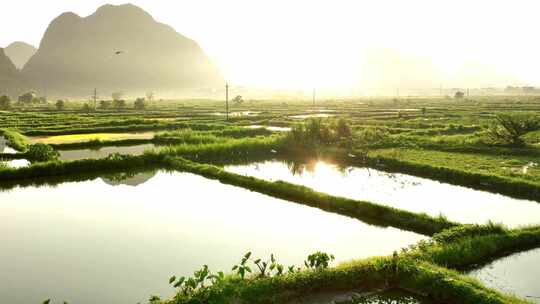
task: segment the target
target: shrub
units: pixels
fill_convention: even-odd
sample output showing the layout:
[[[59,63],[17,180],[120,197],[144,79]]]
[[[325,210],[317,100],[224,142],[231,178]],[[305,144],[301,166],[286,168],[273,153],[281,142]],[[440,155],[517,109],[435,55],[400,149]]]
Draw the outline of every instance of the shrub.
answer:
[[[514,114],[498,114],[495,118],[495,122],[489,127],[486,133],[488,139],[494,143],[513,146],[522,146],[526,144],[522,137],[526,133],[540,129],[540,120],[532,115]]]
[[[115,99],[113,102],[113,105],[116,110],[120,110],[125,108],[126,106],[126,101],[124,100],[119,100]]]
[[[290,146],[299,146],[307,148],[315,148],[321,145],[328,145],[340,143],[350,143],[352,136],[352,132],[348,122],[342,118],[336,123],[328,123],[324,122],[320,119],[313,118],[304,123],[295,125],[288,134],[286,140]]]
[[[63,100],[57,100],[56,104],[55,105],[58,111],[59,110],[63,110],[65,106],[65,104]]]
[[[134,103],[134,108],[140,110],[145,109],[146,105],[145,99],[143,98],[137,98]]]
[[[88,113],[91,111],[91,108],[89,104],[87,103],[85,103],[82,108],[82,111]]]
[[[32,103],[32,102],[36,97],[36,93],[32,91],[31,91],[19,96],[18,101],[21,103],[28,104]]]
[[[39,161],[44,161],[55,160],[59,157],[59,153],[53,149],[50,145],[38,143],[39,144],[34,144],[30,145],[27,152],[26,153],[30,159],[36,160]]]
[[[2,96],[0,96],[0,109],[5,110],[9,109],[11,106],[11,101],[9,97],[10,96],[4,95]]]
[[[99,103],[99,108],[104,109],[108,109],[110,108],[112,103],[111,102],[111,101],[104,100],[100,100]]]

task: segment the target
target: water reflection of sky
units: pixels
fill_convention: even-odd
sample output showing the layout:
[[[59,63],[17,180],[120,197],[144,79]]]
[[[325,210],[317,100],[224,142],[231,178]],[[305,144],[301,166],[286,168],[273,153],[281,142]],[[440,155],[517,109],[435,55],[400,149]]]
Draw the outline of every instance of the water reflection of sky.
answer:
[[[8,141],[2,136],[0,136],[0,153],[10,154],[14,154],[18,152],[14,149],[8,146]]]
[[[60,155],[60,159],[68,161],[84,159],[94,159],[103,158],[114,153],[126,154],[133,155],[142,155],[144,151],[153,149],[155,146],[152,144],[145,144],[141,145],[125,146],[120,146],[102,147],[98,149],[85,149],[63,150],[59,151]]]
[[[147,299],[150,294],[173,295],[166,281],[172,275],[188,275],[205,263],[213,270],[230,271],[230,267],[246,252],[252,250],[257,257],[269,256],[273,252],[285,265],[300,264],[308,254],[318,250],[334,253],[339,261],[378,255],[390,254],[395,250],[417,242],[426,237],[396,229],[371,226],[354,219],[274,198],[186,173],[167,173],[159,171],[155,176],[146,176],[132,186],[122,184],[119,178],[111,177],[84,182],[61,184],[55,187],[34,187],[18,188],[0,193],[0,283],[0,303],[20,304],[39,303],[49,297],[79,304],[100,303],[134,303]]]
[[[9,168],[21,168],[30,166],[31,163],[28,160],[24,159],[14,159],[16,160],[12,160],[0,161],[1,164],[4,165]]]
[[[513,294],[526,299],[535,303],[540,303],[540,285],[538,281],[540,277],[540,248],[512,255],[495,261],[478,270],[468,273],[477,278],[489,287],[494,288],[505,293]]]
[[[225,167],[228,171],[270,180],[281,180],[310,187],[318,191],[359,200],[365,200],[415,212],[424,212],[433,216],[444,215],[452,220],[464,223],[485,223],[489,220],[500,222],[512,227],[529,224],[540,224],[540,204],[532,201],[515,199],[501,195],[443,183],[436,181],[398,173],[388,173],[372,169],[350,167],[342,168],[325,162],[301,163],[274,161],[268,161],[248,165],[232,166]]]

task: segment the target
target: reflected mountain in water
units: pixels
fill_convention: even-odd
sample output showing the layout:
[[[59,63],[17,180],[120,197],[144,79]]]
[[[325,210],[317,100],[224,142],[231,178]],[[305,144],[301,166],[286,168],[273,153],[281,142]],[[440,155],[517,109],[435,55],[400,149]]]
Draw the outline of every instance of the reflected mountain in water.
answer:
[[[156,175],[157,171],[150,171],[148,172],[144,172],[140,173],[134,172],[125,172],[109,175],[103,176],[101,179],[107,184],[113,186],[117,186],[124,185],[136,187],[145,183],[151,179]]]

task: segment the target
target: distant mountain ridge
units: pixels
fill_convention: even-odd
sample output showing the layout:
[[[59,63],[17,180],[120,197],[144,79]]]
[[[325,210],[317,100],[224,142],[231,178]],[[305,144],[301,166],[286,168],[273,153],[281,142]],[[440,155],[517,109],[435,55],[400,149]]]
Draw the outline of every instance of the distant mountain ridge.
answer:
[[[117,5],[105,5],[97,9],[96,13],[84,18],[72,13],[64,13],[53,20],[46,31],[37,51],[23,67],[22,76],[33,88],[39,91],[47,90],[50,95],[65,96],[88,96],[95,87],[105,94],[115,91],[122,91],[130,94],[141,93],[146,91],[169,92],[191,89],[210,88],[223,85],[223,77],[196,42],[177,33],[172,27],[155,21],[152,16],[140,8],[131,4]]]
[[[5,48],[5,54],[9,57],[16,67],[19,70],[23,68],[30,58],[34,55],[37,50],[35,47],[25,42],[18,41],[12,43]]]
[[[5,53],[4,49],[0,47],[0,95],[6,94],[12,96],[17,96],[24,88],[22,79],[20,74],[16,67],[10,59]]]

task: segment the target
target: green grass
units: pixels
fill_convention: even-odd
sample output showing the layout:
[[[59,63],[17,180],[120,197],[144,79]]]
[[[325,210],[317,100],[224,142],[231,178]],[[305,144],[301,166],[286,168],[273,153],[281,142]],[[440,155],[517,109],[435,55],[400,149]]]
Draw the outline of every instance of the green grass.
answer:
[[[193,295],[185,296],[179,293],[171,299],[156,302],[165,304],[234,303],[266,304],[283,303],[309,295],[318,293],[347,291],[351,290],[367,292],[375,290],[401,288],[418,293],[431,299],[436,303],[494,304],[498,303],[515,304],[528,302],[514,297],[505,295],[485,287],[476,280],[463,276],[456,272],[424,262],[420,262],[406,258],[377,257],[373,258],[345,263],[335,267],[319,271],[306,270],[292,274],[259,279],[249,278],[244,280],[232,274],[213,286],[201,289]]]
[[[114,155],[103,159],[66,162],[58,161],[34,164],[30,167],[18,169],[6,169],[0,170],[0,179],[3,183],[2,187],[12,187],[19,179],[21,184],[28,180],[35,180],[64,175],[69,176],[83,173],[131,170],[138,168],[160,168],[191,172],[209,178],[218,180],[223,183],[237,186],[287,200],[356,218],[368,223],[381,226],[391,226],[424,234],[430,235],[457,225],[441,217],[434,218],[424,214],[418,214],[389,207],[372,203],[337,197],[315,191],[309,188],[280,181],[271,182],[227,172],[219,167],[192,162],[186,159],[178,158],[172,158],[169,153],[158,152],[154,153],[150,152],[139,156],[126,156]],[[203,155],[208,156],[235,154],[238,147],[234,146],[209,145]],[[190,151],[190,147],[186,145],[186,150]],[[260,149],[259,145],[254,149]],[[244,139],[243,144],[247,144]]]
[[[26,137],[17,131],[12,129],[0,129],[0,136],[2,136],[8,141],[10,146],[14,149],[18,151],[23,152],[27,149],[28,143]]]
[[[505,154],[501,151],[498,155],[470,153],[444,152],[440,151],[413,149],[380,149],[372,152],[370,156],[375,157],[379,156],[387,158],[393,158],[405,161],[419,163],[432,166],[449,168],[467,172],[478,173],[486,175],[494,175],[514,179],[518,179],[540,184],[540,167],[530,167],[525,174],[522,168],[528,164],[540,162],[540,157],[536,156],[510,155]]]
[[[195,173],[224,183],[359,219],[370,224],[395,227],[433,236],[432,240],[420,243],[400,255],[397,262],[391,257],[378,257],[349,263],[321,271],[306,271],[274,278],[241,280],[231,274],[223,283],[188,299],[178,296],[166,303],[279,303],[321,291],[371,290],[390,287],[402,288],[426,295],[438,303],[525,303],[520,300],[488,289],[478,282],[445,267],[459,270],[477,266],[507,254],[540,246],[540,228],[533,227],[511,230],[495,225],[459,225],[442,218],[435,218],[375,204],[327,195],[305,187],[283,182],[271,182],[229,173],[218,167],[195,162],[216,162],[249,161],[277,156],[311,156],[321,154],[350,165],[369,165],[379,169],[410,174],[511,196],[536,200],[540,197],[540,167],[526,165],[540,162],[539,132],[535,131],[523,136],[528,147],[514,148],[493,145],[485,141],[486,129],[496,113],[513,112],[536,114],[540,109],[540,100],[533,96],[476,96],[462,101],[416,97],[395,99],[391,98],[362,98],[319,101],[314,108],[310,102],[290,99],[248,101],[232,110],[261,112],[257,117],[233,117],[229,122],[213,113],[223,111],[223,101],[189,100],[154,102],[144,111],[129,109],[121,111],[103,110],[87,113],[81,112],[82,102],[69,102],[65,111],[58,112],[50,105],[31,106],[1,113],[0,130],[17,150],[26,151],[27,143],[23,135],[69,135],[114,132],[165,131],[148,140],[96,140],[87,142],[55,145],[57,150],[120,145],[132,145],[151,142],[166,146],[141,156],[113,156],[105,159],[68,162],[59,161],[35,163],[27,168],[11,169],[0,166],[0,187],[6,189],[17,186],[46,183],[53,184],[74,180],[83,180],[107,174],[152,169],[180,170]],[[284,134],[274,134],[264,129],[250,129],[241,127],[256,124],[294,127],[299,122],[290,115],[309,114],[319,110],[334,110],[335,119],[325,120],[331,125],[340,118],[346,118],[353,136],[345,141],[340,139],[325,140],[325,132],[320,133],[317,145],[305,145],[295,150],[296,140],[284,142]],[[366,160],[359,157],[365,150],[370,151]]]
[[[389,207],[368,202],[333,196],[315,191],[309,188],[280,181],[272,182],[228,172],[218,167],[190,162],[182,159],[173,159],[170,167],[182,171],[188,171],[209,178],[218,180],[223,183],[241,187],[286,200],[291,201],[356,218],[368,223],[381,226],[391,226],[423,234],[430,235],[457,225],[441,217],[434,218],[424,214],[418,214]]]
[[[370,153],[367,163],[380,169],[400,172],[442,181],[454,184],[531,200],[537,200],[540,196],[540,178],[538,167],[530,167],[527,174],[517,173],[510,173],[504,165],[505,160],[508,167],[512,164],[517,167],[528,164],[529,158],[512,160],[502,157],[498,158],[484,155],[470,154],[463,154],[421,150],[388,149],[386,150],[377,150]]]
[[[426,260],[438,265],[455,269],[462,269],[475,268],[485,264],[497,258],[521,251],[540,247],[540,226],[532,226],[525,228],[510,230],[504,229],[500,231],[496,230],[489,232],[487,230],[480,233],[474,229],[470,233],[452,241],[437,241],[421,244],[412,251],[412,255],[423,260]]]

